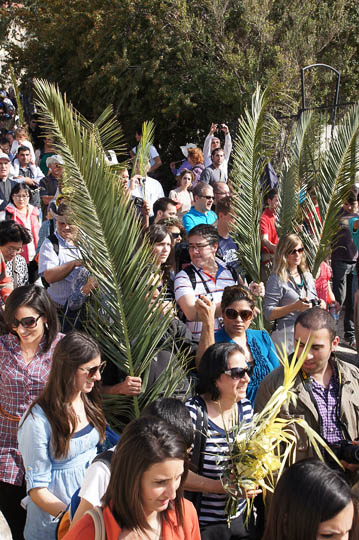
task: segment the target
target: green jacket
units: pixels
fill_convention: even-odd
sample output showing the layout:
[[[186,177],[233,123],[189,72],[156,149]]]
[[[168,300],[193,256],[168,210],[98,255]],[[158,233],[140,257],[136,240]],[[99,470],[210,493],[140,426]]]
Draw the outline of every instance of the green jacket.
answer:
[[[333,364],[337,366],[339,379],[340,405],[338,413],[338,418],[343,434],[343,439],[352,441],[359,438],[359,369],[348,363],[337,360],[333,354],[332,358]],[[292,402],[286,404],[282,407],[279,415],[281,418],[288,419],[296,417],[304,418],[307,422],[316,432],[320,434],[320,422],[318,410],[312,400],[306,381],[301,372],[297,376],[292,390],[297,398],[296,405]],[[256,413],[262,411],[269,399],[277,388],[283,383],[283,367],[281,366],[267,375],[260,384],[257,394],[254,409]],[[294,424],[293,429],[297,437],[296,462],[314,455],[307,436],[302,428]]]

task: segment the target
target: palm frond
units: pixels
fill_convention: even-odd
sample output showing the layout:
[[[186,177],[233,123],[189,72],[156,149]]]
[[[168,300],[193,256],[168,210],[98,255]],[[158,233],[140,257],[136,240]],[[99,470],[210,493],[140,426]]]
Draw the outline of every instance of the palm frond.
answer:
[[[261,242],[259,227],[259,221],[262,210],[263,195],[261,191],[261,185],[260,181],[262,173],[271,156],[279,130],[279,124],[268,111],[269,102],[267,90],[262,93],[258,85],[252,97],[251,111],[246,110],[244,116],[239,119],[239,126],[238,133],[234,146],[234,166],[231,176],[233,192],[234,192],[233,204],[234,226],[233,235],[239,247],[239,260],[246,273],[256,282],[260,282],[260,264]],[[260,315],[257,320],[258,327],[263,327],[263,322]]]
[[[152,120],[143,123],[142,128],[142,134],[140,142],[137,148],[136,154],[134,162],[134,170],[139,172],[142,177],[145,177],[148,169],[148,164],[150,153],[150,148],[153,143],[154,137],[154,124]]]
[[[304,183],[309,183],[309,177],[308,170],[304,171],[303,162],[308,162],[304,157],[308,152],[308,145],[307,141],[310,131],[312,114],[307,111],[301,115],[300,119],[296,125],[296,129],[291,146],[289,159],[285,163],[281,176],[280,193],[280,198],[281,204],[279,221],[280,223],[280,234],[284,235],[295,231],[298,219],[299,207],[299,199],[300,191]]]
[[[35,84],[37,107],[48,133],[55,138],[57,151],[63,156],[65,163],[65,185],[66,195],[70,200],[75,222],[80,230],[78,243],[86,266],[99,282],[97,300],[100,305],[90,303],[88,329],[100,344],[107,358],[113,362],[126,374],[143,377],[143,392],[140,397],[117,396],[105,401],[110,407],[111,418],[117,425],[125,423],[139,414],[140,409],[151,399],[160,395],[170,395],[180,378],[181,358],[171,361],[152,389],[147,386],[148,371],[156,353],[167,344],[159,342],[170,326],[171,316],[162,314],[163,292],[152,304],[151,299],[158,284],[159,272],[153,265],[154,260],[151,248],[146,240],[140,241],[142,231],[134,206],[119,185],[113,167],[106,166],[103,141],[99,144],[97,128],[93,128],[84,122],[55,86],[51,85],[45,81],[37,80]],[[101,125],[111,125],[111,146],[116,136],[120,137],[120,128],[107,118]]]
[[[353,179],[359,167],[359,154],[356,149],[359,126],[359,105],[355,105],[344,117],[340,123],[335,137],[331,139],[328,149],[322,156],[317,184],[317,193],[318,203],[322,224],[317,224],[317,232],[310,236],[303,234],[303,239],[306,243],[307,250],[313,253],[312,274],[316,275],[322,262],[328,255],[332,241],[339,229],[340,225],[337,215],[353,183]]]

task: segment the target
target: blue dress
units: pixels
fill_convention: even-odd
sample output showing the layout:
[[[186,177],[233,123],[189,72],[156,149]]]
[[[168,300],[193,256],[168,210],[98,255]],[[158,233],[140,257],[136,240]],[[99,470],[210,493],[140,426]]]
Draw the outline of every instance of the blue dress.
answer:
[[[247,391],[247,397],[251,402],[254,407],[254,404],[256,395],[259,385],[265,376],[280,365],[276,352],[274,344],[269,335],[265,330],[255,330],[249,329],[246,331],[247,343],[254,360],[254,365]],[[226,332],[224,328],[222,328],[215,333],[215,342],[235,342]]]
[[[50,449],[51,445],[51,428],[43,409],[36,404],[31,413],[24,422],[20,421],[20,427],[18,433],[19,448],[24,462],[27,492],[34,488],[46,488],[67,505],[70,501],[73,494],[81,485],[85,471],[96,455],[96,446],[99,441],[99,433],[93,426],[89,425],[73,435],[70,442],[68,455],[64,460],[58,460],[54,458]],[[25,540],[55,540],[57,522],[52,522],[53,516],[42,510],[30,498],[27,508],[27,516],[24,534]]]

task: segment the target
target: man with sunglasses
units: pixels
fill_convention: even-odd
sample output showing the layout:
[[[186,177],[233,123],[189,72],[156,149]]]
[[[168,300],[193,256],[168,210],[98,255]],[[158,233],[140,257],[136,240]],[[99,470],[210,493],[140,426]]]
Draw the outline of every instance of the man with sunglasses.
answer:
[[[194,227],[197,225],[202,224],[212,225],[216,223],[217,219],[217,215],[211,209],[214,199],[213,187],[208,184],[200,182],[194,187],[193,192],[194,204],[190,210],[190,211],[185,214],[182,219],[183,224],[187,233]]]
[[[301,354],[305,346],[309,343],[310,347],[303,362],[302,368],[296,378],[292,389],[295,399],[281,407],[279,416],[283,418],[304,418],[310,426],[331,446],[338,449],[342,444],[348,443],[358,446],[359,430],[359,370],[351,364],[337,359],[335,353],[340,338],[336,335],[336,323],[331,315],[325,310],[315,307],[301,313],[296,319],[294,331],[294,340]],[[260,412],[273,394],[283,383],[283,367],[279,367],[266,376],[259,387],[255,403],[255,411]],[[293,428],[297,439],[296,456],[297,461],[313,456],[313,450],[306,435],[301,428]],[[345,475],[348,481],[355,481],[355,475],[350,474],[359,471],[359,463],[350,464],[341,458],[339,451],[339,456],[345,468]],[[329,465],[336,466],[326,452],[324,456]]]

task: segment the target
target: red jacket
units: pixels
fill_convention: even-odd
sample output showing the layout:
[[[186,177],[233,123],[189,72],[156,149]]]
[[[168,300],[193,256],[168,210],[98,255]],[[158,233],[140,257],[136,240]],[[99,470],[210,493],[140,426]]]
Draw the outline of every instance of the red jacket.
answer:
[[[39,219],[40,212],[38,208],[29,204],[28,207],[28,211],[30,215],[31,234],[33,239],[35,250],[37,246],[39,235],[40,226]],[[23,219],[23,215],[17,211],[16,207],[11,203],[5,208],[7,212],[12,215],[12,220],[21,225],[27,230],[27,224]],[[29,263],[28,246],[25,244],[23,247],[21,254],[25,259],[27,263]]]
[[[200,540],[200,533],[198,519],[196,511],[193,505],[190,501],[183,499],[183,511],[184,529],[177,521],[175,511],[171,508],[167,513],[167,519],[163,520],[161,539],[166,540]],[[63,540],[93,540],[95,533],[93,518],[89,515],[84,515],[63,538]],[[103,509],[103,515],[106,528],[106,534],[107,540],[117,540],[122,531],[108,506]]]

